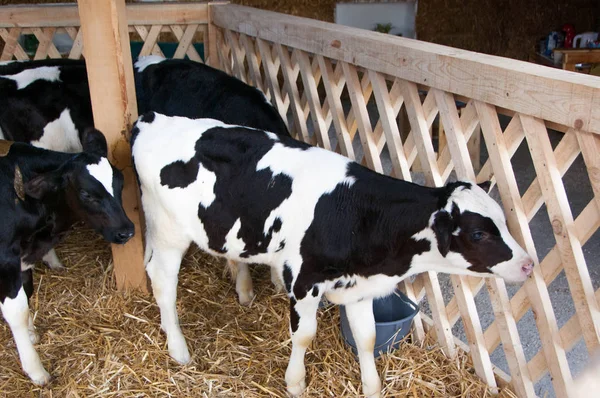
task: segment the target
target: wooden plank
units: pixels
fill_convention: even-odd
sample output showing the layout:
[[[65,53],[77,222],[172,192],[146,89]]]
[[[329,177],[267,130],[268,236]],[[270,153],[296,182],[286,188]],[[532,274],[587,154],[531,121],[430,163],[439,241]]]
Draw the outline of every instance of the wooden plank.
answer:
[[[558,248],[560,252],[563,265],[577,314],[582,327],[584,338],[589,351],[594,353],[600,346],[600,309],[594,295],[593,287],[583,252],[581,243],[574,232],[574,222],[568,199],[545,126],[543,122],[529,116],[521,115],[521,120],[527,139],[534,166],[538,177]],[[587,160],[595,162],[596,153],[589,155]]]
[[[342,89],[340,84],[336,80],[335,74],[330,60],[320,56],[316,56],[318,60],[326,93],[326,99],[329,104],[329,109],[331,110],[332,118],[338,141],[338,146],[341,150],[341,154],[355,161],[355,156],[350,135],[348,130],[341,100]]]
[[[74,41],[69,54],[68,59],[80,59],[83,54],[83,32],[80,27],[79,29],[75,28],[67,28],[67,31],[70,32],[70,36]],[[76,31],[76,33],[73,37],[73,35]]]
[[[437,274],[433,272],[427,272],[422,274],[423,282],[432,314],[433,322],[437,340],[441,347],[447,357],[454,358],[457,352],[454,337],[450,326],[447,317],[445,310],[444,302]]]
[[[259,49],[263,64],[263,68],[264,70],[268,88],[271,95],[271,101],[276,107],[289,130],[287,114],[287,110],[289,106],[289,101],[288,105],[284,104],[278,78],[278,67],[273,61],[270,44],[260,39],[256,39],[256,43]]]
[[[231,48],[232,55],[233,59],[233,73],[237,78],[245,83],[248,83],[248,79],[244,65],[245,54],[242,49],[238,40],[238,34],[226,29],[225,33],[225,37]]]
[[[307,54],[301,51],[297,51],[296,56],[300,69],[304,89],[310,109],[310,114],[314,128],[314,132],[317,137],[319,146],[328,150],[332,150],[328,133],[328,128],[326,124],[317,89],[317,84],[313,75],[311,62]]]
[[[297,73],[292,66],[288,49],[278,44],[274,44],[281,64],[281,68],[284,79],[284,86],[290,99],[290,105],[292,109],[292,114],[294,119],[296,131],[296,138],[305,142],[310,142],[310,137],[305,123],[306,117],[302,108],[298,88],[296,83],[299,69]]]
[[[220,29],[216,29],[216,33],[217,43],[216,50],[218,54],[219,63],[220,67],[218,68],[231,75],[232,73],[232,67],[233,61],[230,57],[230,48],[226,41],[224,37],[223,31]]]
[[[36,52],[34,56],[34,60],[38,60],[45,59],[48,57],[53,58],[61,58],[60,54],[54,45],[52,41],[56,28],[47,28],[43,29],[39,28],[33,28],[32,30],[39,43]]]
[[[217,28],[212,22],[212,10],[213,4],[209,2],[209,11],[208,16],[209,20],[208,25],[208,40],[204,39],[205,51],[206,55],[205,60],[206,64],[214,68],[219,68],[218,51]]]
[[[425,178],[428,183],[437,186],[443,185],[443,181],[437,169],[437,163],[435,153],[429,132],[430,123],[428,125],[419,97],[416,85],[406,81],[402,81],[401,84],[402,93],[404,97],[408,116],[421,165],[422,169],[425,174]]]
[[[194,36],[200,25],[196,24],[192,24],[187,26],[186,25],[185,30],[180,26],[176,25],[169,26],[175,36],[179,41],[178,46],[172,58],[176,58],[183,59],[187,55],[189,59],[198,62],[203,62],[202,59],[196,50],[193,45]],[[205,46],[208,37],[204,36]]]
[[[409,181],[411,180],[410,167],[406,159],[396,118],[397,112],[394,112],[390,95],[387,89],[387,85],[383,76],[373,71],[368,71],[380,116],[381,125],[385,134],[388,149],[392,163],[393,170],[397,176],[402,176],[402,178]],[[400,107],[404,99],[400,95]]]
[[[257,57],[256,50],[252,41],[247,35],[240,35],[240,41],[245,50],[246,58],[248,64],[250,80],[253,86],[265,93],[266,91],[263,85],[263,81],[261,76],[259,58]]]
[[[12,28],[8,33],[6,29],[2,29],[0,32],[2,38],[5,42],[2,54],[0,57],[0,61],[8,61],[13,59],[13,55],[15,55],[17,49],[21,48],[17,40],[21,33],[21,28]],[[26,53],[23,50],[26,59],[29,59]]]
[[[374,139],[371,124],[366,105],[365,97],[362,95],[361,84],[355,67],[351,64],[343,63],[342,65],[352,106],[352,112],[354,113],[361,141],[368,167],[380,173],[384,172]]]
[[[0,7],[0,27],[53,27],[80,26],[80,20],[77,6],[73,4],[40,4],[33,6],[26,5],[8,6]],[[152,4],[126,4],[126,21],[132,25],[148,25],[158,23],[167,25],[176,24],[208,24],[208,8],[207,3],[183,3],[173,4],[163,3],[158,7]]]
[[[423,83],[436,88],[572,127],[600,134],[600,77],[571,73],[557,69],[511,59],[488,55],[390,35],[381,35],[375,32],[230,4],[216,8],[214,12],[214,21],[219,26],[338,60],[352,63],[358,66],[384,73],[409,81]]]
[[[474,101],[498,186],[507,219],[509,229],[516,240],[532,257],[538,264],[536,250],[520,196],[507,148],[497,114],[493,106],[479,101]],[[536,315],[535,319],[545,355],[552,375],[554,388],[557,396],[567,396],[567,392],[572,380],[564,348],[563,348],[547,288],[539,266],[535,266],[532,275],[524,284]]]
[[[140,26],[136,26],[136,29],[144,41],[144,43],[140,52],[140,56],[155,55],[159,55],[164,56],[157,43],[158,37],[162,29],[162,25],[152,25],[149,31],[146,30],[146,27]],[[145,34],[141,33],[144,32]]]
[[[118,289],[136,288],[147,292],[147,280],[143,262],[143,251],[140,206],[138,199],[139,190],[132,168],[130,147],[127,138],[132,123],[137,116],[137,108],[133,72],[128,33],[125,18],[125,0],[108,0],[100,2],[95,0],[78,0],[83,32],[84,45],[86,49],[86,64],[95,126],[103,132],[107,139],[110,159],[114,166],[123,171],[125,182],[122,196],[124,210],[135,226],[135,235],[126,245],[112,245],[115,277]]]

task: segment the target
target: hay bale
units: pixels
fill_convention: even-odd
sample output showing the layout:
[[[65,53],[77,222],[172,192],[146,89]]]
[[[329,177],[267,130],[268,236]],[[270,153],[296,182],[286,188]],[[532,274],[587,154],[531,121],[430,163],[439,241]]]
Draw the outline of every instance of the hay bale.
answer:
[[[233,284],[225,274],[222,261],[193,248],[186,255],[180,275],[178,306],[181,324],[192,354],[192,365],[180,366],[169,358],[164,334],[160,330],[159,311],[151,296],[118,293],[114,289],[109,246],[92,232],[80,229],[71,234],[57,250],[69,270],[61,273],[38,267],[35,276],[36,292],[30,304],[41,340],[37,348],[43,363],[55,378],[49,387],[35,387],[21,371],[15,346],[9,329],[5,323],[0,323],[0,395],[7,397],[134,397],[151,396],[194,397],[213,396],[248,397],[285,396],[284,376],[291,348],[288,330],[288,301],[284,294],[274,294],[266,266],[256,266],[252,270],[257,296],[249,308],[239,306]],[[384,384],[384,396],[435,397],[490,397],[488,389],[474,374],[471,364],[464,354],[449,362],[435,346],[417,346],[406,343],[400,350],[378,359],[377,365]],[[338,309],[330,307],[319,312],[318,334],[306,358],[309,397],[349,397],[358,395],[361,387],[358,363],[340,337]],[[502,391],[499,397],[516,397],[510,391]]]

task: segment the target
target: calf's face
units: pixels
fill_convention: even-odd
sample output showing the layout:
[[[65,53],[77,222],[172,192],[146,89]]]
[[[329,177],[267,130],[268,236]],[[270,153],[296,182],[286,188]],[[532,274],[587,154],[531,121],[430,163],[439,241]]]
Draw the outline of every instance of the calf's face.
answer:
[[[470,274],[481,276],[486,274],[498,276],[509,282],[524,282],[533,270],[533,260],[514,239],[508,231],[504,214],[499,205],[479,186],[473,184],[469,186],[460,186],[452,192],[444,209],[434,215],[432,227],[435,233],[440,253],[449,261],[451,266],[457,273]]]
[[[84,152],[76,155],[57,170],[36,176],[25,184],[25,190],[28,195],[38,199],[55,200],[60,197],[67,203],[68,209],[77,219],[82,221],[102,235],[109,243],[124,244],[134,235],[134,225],[128,218],[122,206],[123,174],[112,166],[106,157],[106,141],[101,133],[95,130],[86,134],[84,142]]]

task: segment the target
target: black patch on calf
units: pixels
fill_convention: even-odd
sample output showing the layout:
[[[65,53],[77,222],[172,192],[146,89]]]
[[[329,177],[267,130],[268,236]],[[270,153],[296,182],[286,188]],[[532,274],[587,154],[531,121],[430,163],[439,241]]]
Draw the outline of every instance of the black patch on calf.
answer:
[[[28,299],[30,299],[33,294],[34,288],[33,282],[32,269],[27,269],[29,270],[23,271],[21,272],[21,276],[23,287]]]
[[[273,233],[280,230],[282,223],[280,219],[276,219],[265,235],[263,226],[273,210],[292,194],[292,178],[283,174],[274,174],[269,168],[257,170],[257,164],[275,143],[263,132],[236,127],[230,128],[217,127],[206,130],[195,145],[196,152],[195,159],[208,170],[216,174],[216,180],[214,188],[215,200],[206,208],[200,203],[198,209],[198,216],[202,222],[209,239],[209,248],[222,252],[226,237],[236,221],[240,218],[241,226],[237,236],[247,244],[240,255],[247,258],[257,254],[267,252]],[[290,146],[306,149],[307,145],[290,140]]]
[[[354,163],[349,163],[347,175],[356,179],[352,185],[340,184],[332,192],[322,195],[316,204],[313,220],[302,239],[300,252],[304,260],[294,286],[295,298],[300,299],[310,292],[313,285],[327,280],[332,281],[344,276],[358,276],[367,277],[378,274],[393,276],[401,276],[408,272],[414,256],[428,251],[432,248],[428,240],[415,240],[411,236],[427,227],[431,214],[438,210],[439,197],[445,194],[446,188],[433,189],[410,183],[379,174]],[[346,286],[341,282],[334,287],[339,288]]]
[[[140,115],[150,110],[169,116],[182,116],[194,119],[201,118],[212,118],[231,125],[245,126],[271,132],[281,136],[290,136],[285,124],[278,111],[265,98],[259,90],[219,70],[204,64],[188,60],[169,59],[147,67],[141,72],[135,71],[136,96]]]
[[[334,286],[334,289],[339,289],[343,287],[343,282],[340,280],[336,281],[336,282]]]
[[[277,248],[276,252],[282,251],[285,247],[285,240],[282,240],[279,245],[278,250]]]
[[[312,293],[311,293],[313,297],[317,297],[319,294],[319,289],[317,285],[314,285],[312,291]]]
[[[351,288],[355,286],[356,286],[356,280],[352,280],[348,282],[347,283],[345,287],[347,288],[345,289],[347,289]]]
[[[295,306],[297,302],[293,297],[290,297],[290,328],[292,333],[295,333],[297,330],[299,325],[300,317],[298,313],[295,308]]]
[[[503,240],[498,229],[492,220],[479,214],[468,211],[465,211],[458,216],[457,223],[460,230],[458,236],[452,236],[452,240],[450,248],[451,251],[460,253],[471,265],[468,270],[483,273],[491,273],[490,268],[499,263],[512,259],[512,250]],[[478,242],[473,239],[473,233],[479,232],[484,235]],[[453,213],[453,218],[457,218]]]
[[[291,268],[285,263],[283,269],[283,278],[284,282],[287,292],[291,292],[292,288],[293,276]]]
[[[143,114],[140,119],[141,122],[147,123],[149,124],[153,122],[155,118],[155,112],[151,111]]]
[[[198,174],[199,168],[198,160],[193,157],[190,161],[186,162],[179,160],[163,167],[160,173],[161,185],[166,186],[171,189],[176,188],[184,188],[195,182]]]
[[[435,216],[432,228],[435,234],[437,242],[438,249],[444,258],[449,252],[452,234],[455,228],[454,222],[450,214],[444,210],[440,210]]]

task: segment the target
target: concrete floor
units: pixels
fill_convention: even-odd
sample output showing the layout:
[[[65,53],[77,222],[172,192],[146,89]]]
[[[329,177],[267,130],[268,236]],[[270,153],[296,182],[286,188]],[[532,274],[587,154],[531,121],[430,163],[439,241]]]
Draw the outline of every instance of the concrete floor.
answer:
[[[592,199],[593,194],[582,157],[580,154],[563,179],[572,211],[575,218]],[[576,312],[565,275],[563,271],[548,288],[554,311],[559,327],[563,326]],[[556,244],[545,206],[544,205],[530,223],[538,256],[541,260]],[[516,172],[517,182],[522,195],[536,176],[525,139],[512,159],[513,168]],[[518,330],[528,362],[540,350],[541,344],[532,311],[530,310],[518,323]],[[598,231],[583,248],[595,290],[600,287],[600,235]],[[578,375],[588,360],[588,352],[582,339],[567,355],[568,362],[574,377]],[[493,310],[485,288],[476,297],[476,304],[484,331],[494,320]],[[539,397],[556,398],[550,377],[547,375],[535,384],[535,390]],[[491,355],[492,362],[505,372],[509,371],[501,344]],[[453,297],[454,293],[449,276],[441,274],[439,278],[446,303]],[[384,149],[381,156],[385,173],[391,172],[391,164],[388,151]],[[461,319],[453,328],[454,335],[467,342]],[[376,106],[372,100],[367,104],[373,127],[378,118]],[[357,159],[362,159],[363,153],[358,132],[353,143]],[[554,148],[564,135],[554,131],[549,131],[550,138]],[[481,160],[483,165],[489,156],[482,136],[481,145]],[[337,142],[333,126],[328,131],[334,149]],[[418,183],[425,183],[422,174],[415,173],[412,180]],[[511,119],[502,116],[499,121],[504,129]],[[508,286],[508,291],[511,298],[520,286]],[[420,304],[423,312],[430,314],[426,300]],[[496,187],[490,194],[500,202]],[[347,114],[350,104],[346,100],[343,104]],[[312,123],[309,117],[308,124],[309,132],[313,131]],[[294,126],[291,117],[289,126]]]

